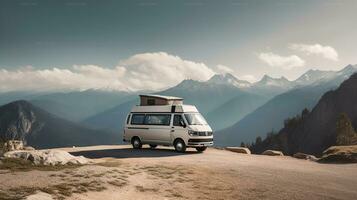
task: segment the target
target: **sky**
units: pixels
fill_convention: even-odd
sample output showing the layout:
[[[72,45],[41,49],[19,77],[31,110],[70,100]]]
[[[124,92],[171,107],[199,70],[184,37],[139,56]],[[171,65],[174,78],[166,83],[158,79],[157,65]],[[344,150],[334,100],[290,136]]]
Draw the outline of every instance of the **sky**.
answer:
[[[357,0],[188,0],[184,1],[166,0],[130,0],[126,1],[118,0],[0,0],[0,91],[25,90],[40,90],[106,88],[120,90],[156,90],[173,86],[185,79],[205,81],[216,73],[230,72],[239,78],[253,82],[258,80],[265,74],[275,77],[285,76],[292,81],[309,69],[338,70],[349,64],[357,64],[357,38]]]

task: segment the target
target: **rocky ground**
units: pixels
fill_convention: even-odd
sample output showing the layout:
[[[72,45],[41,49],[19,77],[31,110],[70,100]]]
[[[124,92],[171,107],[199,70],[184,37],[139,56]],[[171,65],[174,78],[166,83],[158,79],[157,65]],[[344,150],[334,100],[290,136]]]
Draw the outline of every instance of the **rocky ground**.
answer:
[[[82,166],[72,165],[64,167],[26,168],[0,168],[0,200],[7,199],[20,199],[24,196],[31,196],[27,199],[35,199],[31,195],[36,194],[44,199],[95,200],[106,199],[110,200],[123,199],[354,199],[357,195],[357,164],[324,164],[282,156],[275,157],[269,156],[240,154],[224,150],[210,149],[203,153],[198,153],[192,149],[185,154],[177,153],[168,148],[134,150],[129,146],[95,146],[89,147],[61,149],[70,152],[74,155],[82,155],[93,160],[92,164]]]

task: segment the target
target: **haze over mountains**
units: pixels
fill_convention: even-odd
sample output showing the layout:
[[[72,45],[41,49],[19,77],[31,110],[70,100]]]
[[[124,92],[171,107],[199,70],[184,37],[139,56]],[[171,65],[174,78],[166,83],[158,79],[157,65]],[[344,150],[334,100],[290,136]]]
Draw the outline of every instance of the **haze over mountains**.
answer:
[[[263,136],[272,129],[279,130],[283,125],[283,119],[300,113],[303,108],[311,108],[316,105],[319,98],[326,92],[337,87],[357,70],[357,66],[350,65],[339,71],[331,71],[309,70],[293,82],[283,77],[275,78],[265,75],[260,81],[253,83],[237,79],[233,74],[216,74],[207,81],[184,80],[177,85],[164,91],[155,93],[159,94],[184,97],[184,104],[195,104],[216,132],[216,144],[224,146],[229,145],[236,145],[242,142],[253,141],[257,135]],[[133,105],[138,103],[138,93],[94,90],[87,91],[34,93],[30,92],[16,92],[0,93],[0,105],[21,99],[27,100],[32,104],[60,118],[75,122],[76,125],[114,132],[120,135],[127,114]]]

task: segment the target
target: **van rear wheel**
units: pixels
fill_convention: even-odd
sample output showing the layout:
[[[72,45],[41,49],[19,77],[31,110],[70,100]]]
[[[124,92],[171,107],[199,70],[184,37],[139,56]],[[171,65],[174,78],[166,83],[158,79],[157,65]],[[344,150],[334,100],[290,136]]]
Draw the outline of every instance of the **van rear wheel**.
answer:
[[[208,148],[206,147],[196,147],[196,149],[198,152],[202,152],[206,150]]]
[[[186,146],[183,140],[181,139],[177,139],[174,144],[175,150],[178,152],[184,153],[186,150]]]
[[[141,140],[137,137],[134,137],[131,142],[134,149],[140,149],[142,146]]]

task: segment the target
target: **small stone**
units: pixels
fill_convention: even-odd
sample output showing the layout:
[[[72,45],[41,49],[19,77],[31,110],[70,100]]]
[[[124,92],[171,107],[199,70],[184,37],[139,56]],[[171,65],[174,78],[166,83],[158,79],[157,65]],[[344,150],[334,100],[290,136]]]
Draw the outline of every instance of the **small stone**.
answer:
[[[263,152],[262,155],[275,156],[284,156],[284,155],[281,151],[271,150],[267,150]]]
[[[245,154],[251,154],[251,152],[248,148],[242,147],[226,147],[225,149],[233,152]]]

